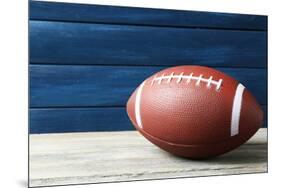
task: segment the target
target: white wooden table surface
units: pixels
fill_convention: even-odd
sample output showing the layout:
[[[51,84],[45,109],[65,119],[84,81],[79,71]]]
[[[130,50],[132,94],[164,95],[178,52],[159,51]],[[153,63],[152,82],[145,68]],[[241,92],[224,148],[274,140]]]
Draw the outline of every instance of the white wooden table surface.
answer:
[[[34,134],[30,135],[30,160],[29,164],[30,174],[30,187],[39,186],[56,185],[121,181],[151,179],[201,176],[267,172],[267,129],[260,129],[256,135],[245,144],[237,149],[229,153],[219,157],[207,160],[197,161],[190,160],[173,156],[159,149],[144,138],[136,131],[114,132],[69,133],[59,134]]]

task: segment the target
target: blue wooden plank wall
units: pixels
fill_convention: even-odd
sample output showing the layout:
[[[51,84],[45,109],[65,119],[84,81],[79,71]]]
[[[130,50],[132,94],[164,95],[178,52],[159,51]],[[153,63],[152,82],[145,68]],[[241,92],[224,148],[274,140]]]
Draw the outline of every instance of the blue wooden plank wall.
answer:
[[[29,115],[30,133],[80,132],[87,131],[118,131],[134,129],[126,114],[125,104],[132,91],[148,76],[166,67],[187,64],[197,64],[216,68],[234,77],[246,86],[255,96],[267,114],[267,16],[187,11],[167,10],[78,4],[30,1],[29,32],[29,45],[30,51],[29,60],[30,94]],[[264,126],[268,126],[266,114]]]

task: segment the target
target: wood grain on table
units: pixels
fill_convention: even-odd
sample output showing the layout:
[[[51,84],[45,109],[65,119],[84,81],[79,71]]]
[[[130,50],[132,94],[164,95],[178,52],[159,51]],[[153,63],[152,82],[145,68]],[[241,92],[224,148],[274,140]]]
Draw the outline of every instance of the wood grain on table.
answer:
[[[177,157],[159,149],[149,142],[136,131],[110,132],[72,133],[54,134],[30,134],[30,172],[30,187],[52,185],[75,184],[105,182],[170,178],[234,174],[267,172],[267,129],[262,128],[258,131],[254,137],[250,139],[247,143],[235,150],[219,157],[207,160],[196,161]]]

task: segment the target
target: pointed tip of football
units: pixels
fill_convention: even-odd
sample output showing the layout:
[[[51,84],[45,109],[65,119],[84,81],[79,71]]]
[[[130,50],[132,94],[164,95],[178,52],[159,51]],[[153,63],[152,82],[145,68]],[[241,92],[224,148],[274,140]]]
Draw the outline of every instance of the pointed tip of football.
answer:
[[[127,102],[126,107],[127,114],[130,119],[134,125],[135,127],[136,123],[135,110],[135,102],[136,96],[136,92],[135,90],[129,98]]]

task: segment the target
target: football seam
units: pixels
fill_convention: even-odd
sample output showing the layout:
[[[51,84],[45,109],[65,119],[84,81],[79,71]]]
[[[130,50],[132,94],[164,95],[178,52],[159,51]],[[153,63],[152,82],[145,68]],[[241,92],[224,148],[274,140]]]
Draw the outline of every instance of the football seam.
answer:
[[[151,86],[152,84],[153,86],[154,82],[158,81],[158,84],[161,84],[162,80],[167,79],[167,83],[170,83],[174,77],[175,78],[177,79],[176,83],[179,83],[183,80],[181,79],[185,79],[187,80],[186,83],[192,82],[190,81],[192,80],[196,80],[196,84],[197,86],[200,85],[200,82],[204,82],[207,83],[207,88],[210,88],[211,86],[211,84],[216,86],[216,90],[219,90],[222,84],[223,80],[224,79],[219,79],[218,81],[214,80],[213,81],[213,76],[208,77],[210,78],[204,78],[202,73],[198,76],[193,76],[193,72],[188,75],[184,75],[184,72],[182,72],[178,75],[175,75],[173,71],[170,75],[165,75],[165,73],[164,72],[161,76],[157,77],[157,73],[154,77],[151,82]]]

